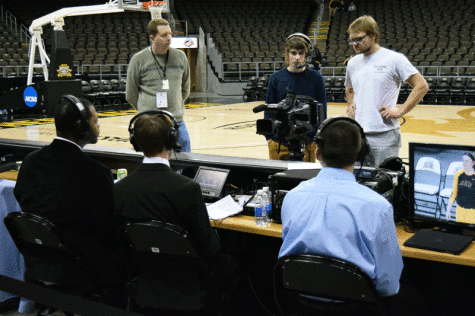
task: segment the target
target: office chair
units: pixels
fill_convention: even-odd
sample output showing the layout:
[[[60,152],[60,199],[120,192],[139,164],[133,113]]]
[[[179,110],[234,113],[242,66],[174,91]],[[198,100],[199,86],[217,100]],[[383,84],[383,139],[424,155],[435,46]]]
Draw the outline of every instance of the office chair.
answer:
[[[70,294],[97,299],[103,302],[107,302],[107,296],[90,275],[88,266],[85,262],[82,255],[75,246],[67,242],[61,235],[53,224],[47,220],[39,216],[33,214],[21,212],[11,212],[4,219],[4,223],[15,244],[25,259],[26,270],[25,275],[25,281],[42,285],[46,285],[56,287],[60,290]],[[74,314],[65,312],[69,316]]]
[[[223,303],[231,289],[227,283],[228,280],[214,280],[208,267],[196,251],[192,239],[185,230],[175,225],[158,221],[136,223],[130,222],[123,225],[119,231],[119,237],[130,275],[131,281],[127,287],[129,298],[129,309],[153,309],[162,313],[179,312],[199,312],[203,315],[213,315],[223,308]]]
[[[277,303],[283,316],[292,315],[300,315],[298,311],[309,308],[311,314],[319,315],[388,315],[388,310],[375,288],[371,280],[362,269],[351,263],[330,257],[314,255],[289,255],[279,259],[274,267],[274,292]],[[302,295],[313,296],[318,298],[310,298]]]

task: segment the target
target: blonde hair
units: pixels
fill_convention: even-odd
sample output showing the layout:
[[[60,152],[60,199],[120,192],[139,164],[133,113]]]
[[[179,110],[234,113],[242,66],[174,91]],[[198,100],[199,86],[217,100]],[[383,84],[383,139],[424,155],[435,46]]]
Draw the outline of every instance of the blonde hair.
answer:
[[[348,28],[348,33],[353,33],[364,32],[368,35],[375,35],[375,43],[378,44],[379,42],[379,29],[377,24],[373,17],[367,15],[357,18]]]

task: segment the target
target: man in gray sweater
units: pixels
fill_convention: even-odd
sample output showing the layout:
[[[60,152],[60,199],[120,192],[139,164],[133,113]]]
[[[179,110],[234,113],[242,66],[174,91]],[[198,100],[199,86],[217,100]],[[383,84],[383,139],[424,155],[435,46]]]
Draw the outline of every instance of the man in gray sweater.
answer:
[[[191,152],[190,138],[184,120],[184,102],[188,97],[190,93],[190,67],[186,56],[182,51],[170,47],[172,33],[168,21],[161,19],[152,19],[148,25],[147,30],[151,44],[150,46],[135,54],[130,61],[127,74],[126,97],[127,101],[139,112],[155,109],[165,110],[171,112],[178,122],[179,128],[179,138],[178,142],[181,146],[183,152]]]

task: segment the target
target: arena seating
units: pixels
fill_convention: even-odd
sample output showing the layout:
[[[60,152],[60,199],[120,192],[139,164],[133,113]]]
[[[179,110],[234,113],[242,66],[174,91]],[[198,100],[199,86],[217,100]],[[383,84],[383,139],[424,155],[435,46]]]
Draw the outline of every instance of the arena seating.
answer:
[[[324,77],[331,77],[328,100],[344,100],[344,92],[333,86],[337,78],[345,75],[344,61],[354,53],[347,41],[347,29],[350,23],[360,15],[367,14],[374,16],[380,27],[380,44],[405,54],[427,79],[434,78],[434,86],[422,103],[466,104],[469,79],[475,75],[475,29],[473,0],[468,1],[430,0],[410,1],[359,0],[356,12],[339,12],[330,20],[326,11],[324,17],[330,25],[326,42],[320,48],[324,57],[321,70]],[[186,0],[176,3],[172,13],[177,21],[186,22],[189,34],[196,34],[201,27],[214,44],[221,57],[219,66],[210,60],[211,69],[223,69],[226,81],[245,81],[252,76],[262,77],[287,66],[283,58],[285,39],[290,33],[299,32],[306,33],[316,10],[315,1],[299,0],[290,5],[282,0],[264,0],[256,1],[246,0],[235,2],[208,0],[200,2]],[[145,27],[150,19],[150,13],[127,11],[123,13],[70,17],[65,18],[65,29],[71,46],[77,73],[83,74],[85,79],[116,79],[125,77],[128,62],[134,53],[149,45]],[[0,76],[26,76],[28,61],[28,44],[21,42],[15,34],[9,31],[8,26],[0,24]],[[64,6],[43,1],[37,1],[26,10],[14,4],[11,10],[18,18],[18,22],[28,26],[33,19],[51,12]],[[51,43],[51,26],[45,26],[43,37],[48,48]],[[90,0],[82,0],[78,5],[97,4]],[[439,82],[445,82],[446,87],[435,90]],[[406,92],[405,86],[402,95]]]
[[[431,1],[427,0],[413,1],[406,0],[396,1],[370,0],[360,0],[357,4],[357,11],[351,12],[338,12],[331,20],[326,46],[321,49],[324,56],[322,72],[324,76],[338,76],[336,69],[343,69],[343,61],[354,54],[352,47],[347,44],[347,29],[351,22],[361,15],[370,15],[374,17],[380,29],[380,45],[405,54],[424,76],[430,85],[430,90],[424,99],[422,103],[433,104],[468,104],[465,91],[469,78],[475,76],[475,42],[473,17],[475,8],[472,1],[454,0],[456,1],[441,0]],[[400,99],[404,98],[408,91],[407,86],[402,85]],[[332,92],[342,93],[334,88]],[[329,99],[336,99],[333,95]]]
[[[210,35],[214,44],[222,55],[222,60],[225,80],[246,80],[252,76],[260,76],[273,73],[286,65],[283,57],[285,40],[289,34],[297,32],[305,33],[311,21],[311,17],[316,8],[315,1],[301,0],[293,1],[291,7],[284,0],[266,0],[256,1],[248,0],[232,2],[216,0],[211,0],[199,2],[189,0],[176,3],[176,8],[179,19],[189,21],[189,28],[194,29],[201,28]]]

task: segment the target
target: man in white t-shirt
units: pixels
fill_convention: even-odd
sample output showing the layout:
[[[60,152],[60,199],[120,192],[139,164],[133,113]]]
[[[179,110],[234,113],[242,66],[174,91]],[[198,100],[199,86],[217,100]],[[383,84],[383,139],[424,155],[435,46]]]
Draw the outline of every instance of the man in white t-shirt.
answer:
[[[355,119],[363,128],[372,151],[364,163],[379,166],[386,158],[399,156],[399,149],[401,145],[400,124],[398,119],[412,110],[422,99],[428,90],[428,85],[423,77],[404,55],[379,46],[379,31],[377,23],[371,16],[362,16],[354,21],[348,28],[349,42],[354,48],[356,55],[348,61],[346,75],[346,96],[348,105],[347,112],[348,116]],[[398,109],[396,105],[401,85],[405,80],[413,89],[404,103]]]

